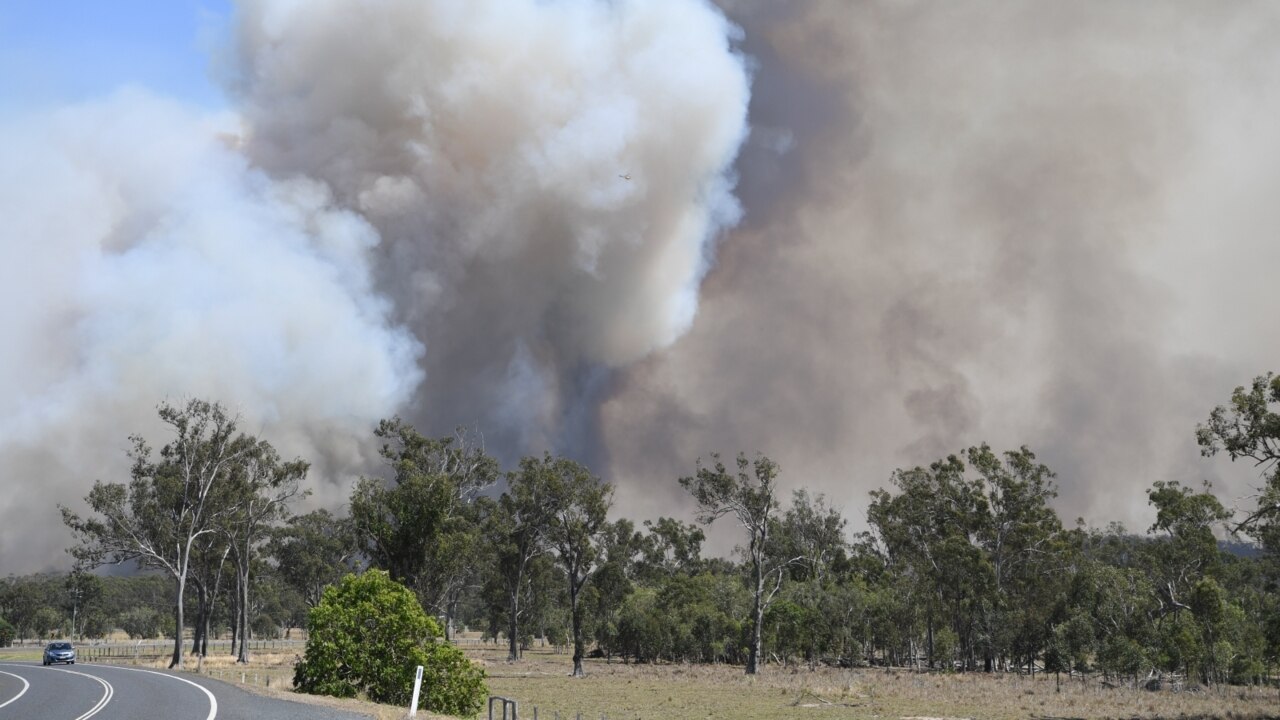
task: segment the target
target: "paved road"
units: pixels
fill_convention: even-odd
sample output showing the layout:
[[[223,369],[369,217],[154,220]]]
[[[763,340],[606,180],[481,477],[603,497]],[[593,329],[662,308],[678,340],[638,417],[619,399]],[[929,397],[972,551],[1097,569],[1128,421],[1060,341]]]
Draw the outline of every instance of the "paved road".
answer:
[[[200,676],[129,667],[79,663],[69,666],[44,667],[37,663],[6,663],[0,663],[0,720],[244,720],[367,720],[366,716],[309,705],[258,696],[226,683]]]

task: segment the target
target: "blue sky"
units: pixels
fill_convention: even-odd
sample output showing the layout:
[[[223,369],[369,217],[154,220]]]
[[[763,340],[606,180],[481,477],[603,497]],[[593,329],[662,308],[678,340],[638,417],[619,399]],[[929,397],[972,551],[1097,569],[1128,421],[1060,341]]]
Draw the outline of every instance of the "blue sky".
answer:
[[[210,75],[210,47],[217,41],[231,14],[231,0],[1,0],[0,5],[0,113],[22,113],[102,96],[124,85],[142,86],[162,95],[212,109],[225,106],[225,100]]]

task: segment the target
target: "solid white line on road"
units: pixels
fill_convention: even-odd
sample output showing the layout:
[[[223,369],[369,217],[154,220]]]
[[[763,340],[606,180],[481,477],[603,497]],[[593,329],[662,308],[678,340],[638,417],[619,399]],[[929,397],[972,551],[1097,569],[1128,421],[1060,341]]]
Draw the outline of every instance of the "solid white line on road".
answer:
[[[92,679],[98,682],[104,686],[104,695],[95,706],[85,713],[74,720],[87,720],[102,710],[110,701],[114,693],[114,689],[111,684],[104,679],[100,677],[81,672],[64,669],[50,668],[52,670],[78,675]]]
[[[174,674],[167,673],[144,669],[128,667],[117,665],[104,665],[101,667],[111,667],[124,670],[147,673],[157,675],[186,683],[195,687],[205,693],[209,700],[211,706],[210,711],[205,720],[215,720],[217,713],[217,701],[212,692],[203,686],[197,683]]]
[[[23,683],[23,689],[10,699],[0,704],[0,709],[14,702],[24,695],[29,688],[29,682],[24,678],[18,675],[0,670],[0,674],[8,675],[18,679]]]

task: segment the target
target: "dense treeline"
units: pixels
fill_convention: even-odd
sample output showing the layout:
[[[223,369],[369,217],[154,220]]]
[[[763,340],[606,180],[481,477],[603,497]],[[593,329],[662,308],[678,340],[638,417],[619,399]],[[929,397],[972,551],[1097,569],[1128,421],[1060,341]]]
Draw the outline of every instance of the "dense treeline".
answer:
[[[64,637],[102,638],[116,628],[138,639],[160,637],[163,631],[161,619],[171,613],[173,588],[160,577],[148,575],[129,577],[103,577],[80,572],[67,574],[42,574],[19,577],[12,576],[0,581],[0,614],[11,630],[10,641]]]
[[[1262,681],[1280,658],[1280,596],[1276,592],[1280,543],[1280,380],[1268,375],[1237,391],[1196,433],[1204,454],[1251,460],[1262,468],[1265,483],[1256,506],[1237,518],[1205,487],[1158,481],[1144,491],[1157,519],[1150,528],[1066,526],[1053,508],[1055,475],[1026,447],[1000,454],[982,444],[920,467],[896,471],[866,505],[867,529],[855,535],[829,500],[800,488],[783,497],[778,466],[762,455],[696,465],[679,483],[688,493],[698,521],[610,519],[613,489],[575,461],[554,456],[527,457],[508,473],[465,433],[432,439],[396,418],[376,428],[388,477],[361,478],[353,487],[348,518],[318,511],[285,519],[306,463],[283,463],[264,442],[234,434],[234,424],[216,404],[161,409],[178,437],[154,461],[144,441],[135,440],[135,470],[130,485],[97,485],[89,498],[96,519],[66,518],[83,540],[75,552],[85,565],[134,560],[167,573],[171,583],[143,604],[110,604],[104,587],[128,582],[155,589],[162,576],[122,579],[87,575],[10,579],[0,600],[0,614],[24,636],[44,635],[55,626],[89,638],[139,612],[154,618],[167,609],[181,627],[179,597],[196,597],[196,639],[229,626],[241,635],[297,625],[325,588],[351,571],[374,566],[411,589],[451,636],[459,623],[505,641],[512,662],[537,638],[571,648],[575,675],[588,652],[623,662],[734,663],[753,673],[763,663],[918,666],[953,671],[1100,672],[1120,680],[1169,675],[1206,683]],[[175,570],[181,563],[120,541],[120,527],[154,538],[187,540],[189,587]],[[732,523],[741,543],[733,559],[703,557],[704,525]],[[208,502],[199,512],[177,500],[203,488]],[[82,591],[68,616],[67,590],[74,582],[100,588]],[[205,471],[229,457],[211,480]]]
[[[99,576],[81,571],[69,573],[46,573],[0,579],[0,647],[11,643],[66,638],[102,641],[115,631],[133,640],[174,639],[175,590],[173,583],[162,575],[150,573],[127,576]],[[306,608],[304,600],[274,572],[266,572],[254,581],[251,633],[253,638],[274,639],[305,622]],[[215,639],[229,637],[233,625],[232,590],[226,591],[210,621]],[[190,644],[193,627],[189,621],[185,629]]]

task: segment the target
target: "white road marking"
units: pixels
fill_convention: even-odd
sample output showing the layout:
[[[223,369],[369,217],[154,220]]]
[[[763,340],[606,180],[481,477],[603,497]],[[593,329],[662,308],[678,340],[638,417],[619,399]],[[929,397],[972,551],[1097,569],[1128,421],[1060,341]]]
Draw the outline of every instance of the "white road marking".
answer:
[[[114,689],[111,684],[104,679],[100,677],[81,672],[66,669],[50,668],[52,670],[78,675],[92,679],[98,682],[104,686],[104,695],[95,706],[85,713],[74,720],[87,720],[102,710],[110,701],[114,693]]]
[[[8,675],[18,679],[23,683],[23,689],[10,699],[0,704],[0,709],[12,703],[22,697],[29,688],[29,682],[24,678],[18,675],[0,670],[0,674]]]
[[[205,720],[215,720],[217,713],[217,702],[213,693],[203,686],[190,680],[181,677],[177,675],[150,670],[128,667],[117,665],[104,665],[101,667],[112,667],[118,669],[152,674],[186,683],[193,686],[205,693],[209,700],[211,707],[210,711]]]

